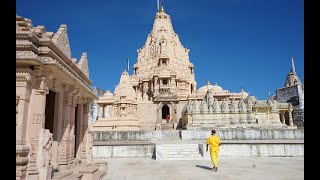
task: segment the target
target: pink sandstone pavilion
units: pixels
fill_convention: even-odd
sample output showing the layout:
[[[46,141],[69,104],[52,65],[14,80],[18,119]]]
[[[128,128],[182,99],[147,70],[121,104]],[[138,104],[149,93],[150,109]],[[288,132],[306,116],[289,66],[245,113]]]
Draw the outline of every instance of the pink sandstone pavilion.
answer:
[[[90,87],[91,81],[89,77],[87,54],[83,53],[78,63],[76,58],[71,58],[71,54],[66,25],[61,25],[57,32],[47,32],[43,26],[32,27],[32,20],[16,15],[16,180],[42,180],[72,178],[93,179],[98,179],[106,174],[103,164],[99,169],[98,165],[91,164],[91,141],[88,135],[88,104],[98,97],[92,91]]]

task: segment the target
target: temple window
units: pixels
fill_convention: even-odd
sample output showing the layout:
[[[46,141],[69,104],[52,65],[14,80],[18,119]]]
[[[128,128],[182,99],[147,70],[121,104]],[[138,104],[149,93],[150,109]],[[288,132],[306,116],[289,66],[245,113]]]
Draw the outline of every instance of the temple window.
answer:
[[[167,85],[168,84],[168,80],[167,79],[163,79],[163,85]]]

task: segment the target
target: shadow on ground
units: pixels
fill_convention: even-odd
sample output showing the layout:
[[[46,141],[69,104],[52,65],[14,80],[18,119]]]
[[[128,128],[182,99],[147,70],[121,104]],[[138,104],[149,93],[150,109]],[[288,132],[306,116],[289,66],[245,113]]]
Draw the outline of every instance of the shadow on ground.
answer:
[[[197,167],[202,168],[208,170],[212,170],[212,167],[205,166],[199,165],[194,166]]]

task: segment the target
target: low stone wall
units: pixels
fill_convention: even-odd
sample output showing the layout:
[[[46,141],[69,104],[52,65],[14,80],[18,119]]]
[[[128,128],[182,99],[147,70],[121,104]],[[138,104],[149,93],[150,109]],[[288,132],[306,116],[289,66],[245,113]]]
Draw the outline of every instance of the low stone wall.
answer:
[[[153,131],[95,131],[91,132],[93,139],[92,156],[93,160],[99,160],[109,158],[154,158],[156,144],[164,144],[173,143],[178,144],[199,143],[199,150],[202,154],[204,159],[210,159],[209,153],[205,152],[206,140],[211,134],[211,130],[176,130],[158,131]],[[222,144],[220,153],[220,157],[239,157],[246,156],[250,157],[289,156],[304,156],[304,129],[265,130],[257,129],[221,129],[217,131],[217,135],[221,138]]]
[[[169,140],[180,140],[180,133],[178,130],[166,131],[159,131],[153,130],[155,131],[91,131],[90,134],[91,132],[93,138],[93,142],[121,142],[140,141],[148,141]]]
[[[93,161],[98,160],[100,160],[108,158],[147,158],[152,159],[150,158],[155,158],[155,144],[150,144],[152,143],[146,144],[140,144],[136,143],[138,144],[102,144],[96,145],[94,144],[92,148],[92,157]]]
[[[219,157],[304,157],[304,143],[236,143],[238,144],[232,143],[224,143],[226,144],[222,144],[220,148]],[[206,144],[199,144],[200,148],[201,152],[202,150],[203,158],[206,160],[210,160],[210,153],[205,151],[206,147]]]
[[[217,130],[216,134],[220,137],[221,140],[272,140],[289,139],[293,139],[297,140],[300,139],[304,139],[304,129],[294,129],[272,130],[250,129],[224,129],[226,130],[219,129],[221,130]],[[181,130],[181,139],[184,140],[206,140],[211,134],[211,130],[203,131],[205,130]]]

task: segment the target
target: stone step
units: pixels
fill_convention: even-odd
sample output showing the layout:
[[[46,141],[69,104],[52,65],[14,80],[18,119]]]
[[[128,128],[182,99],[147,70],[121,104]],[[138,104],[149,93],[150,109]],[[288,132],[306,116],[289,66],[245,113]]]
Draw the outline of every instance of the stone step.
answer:
[[[64,180],[81,180],[81,179],[83,175],[84,174],[77,173],[76,174],[72,174],[67,176],[62,179]]]
[[[167,149],[196,149],[200,147],[196,146],[157,146],[158,148]]]
[[[156,159],[159,160],[172,160],[170,159],[178,160],[182,160],[186,159],[191,160],[198,160],[203,159],[202,155],[200,153],[198,144],[182,144],[176,143],[178,144],[164,144],[156,145]]]
[[[96,177],[98,177],[99,180],[105,179],[107,175],[107,174],[106,170],[98,170]]]
[[[162,157],[201,157],[201,154],[186,154],[188,155],[184,154],[162,154]]]
[[[161,144],[163,145],[159,145],[157,146],[164,147],[178,147],[176,148],[181,147],[198,147],[198,144]]]
[[[198,149],[197,151],[183,152],[176,152],[170,151],[164,152],[162,151],[158,153],[165,154],[184,154],[184,155],[188,154],[186,155],[191,154],[199,153]]]
[[[158,146],[157,148],[166,149],[177,149],[181,150],[186,149],[197,149],[200,147],[196,146],[198,147],[192,146],[180,146],[182,147],[176,146],[178,147],[168,146],[163,147],[159,146],[161,147]]]
[[[67,171],[67,172],[58,173],[53,176],[52,179],[62,179],[72,174],[72,172],[71,171]]]
[[[203,160],[203,157],[177,157],[173,158],[169,157],[171,158],[163,158],[160,160]]]
[[[197,146],[157,146],[157,148],[168,149],[195,149],[200,147]]]
[[[171,153],[175,153],[179,154],[179,153],[183,154],[187,154],[200,153],[200,151],[198,150],[191,150],[193,151],[189,150],[185,151],[169,150],[171,151],[167,150],[162,150],[157,152],[161,152],[163,154]]]

